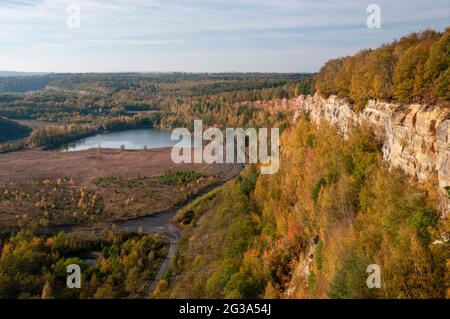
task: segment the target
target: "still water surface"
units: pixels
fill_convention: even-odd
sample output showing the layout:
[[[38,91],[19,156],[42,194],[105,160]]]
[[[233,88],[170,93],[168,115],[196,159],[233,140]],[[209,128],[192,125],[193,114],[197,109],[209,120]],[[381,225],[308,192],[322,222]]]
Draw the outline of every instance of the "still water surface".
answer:
[[[74,152],[75,151],[81,151],[101,147],[99,148],[119,149],[123,146],[127,150],[138,150],[146,147],[149,149],[171,147],[175,145],[179,141],[171,141],[171,132],[157,129],[137,129],[135,130],[130,130],[118,132],[111,132],[99,134],[79,140],[70,144],[64,148],[64,151]],[[183,139],[182,147],[189,147],[189,139]]]

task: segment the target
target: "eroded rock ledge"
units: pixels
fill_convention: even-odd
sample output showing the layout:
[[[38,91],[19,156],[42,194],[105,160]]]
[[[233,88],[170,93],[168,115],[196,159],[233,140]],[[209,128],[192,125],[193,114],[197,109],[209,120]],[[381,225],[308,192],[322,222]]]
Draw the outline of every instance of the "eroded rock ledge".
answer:
[[[384,144],[382,149],[384,158],[391,166],[400,167],[409,175],[414,177],[419,181],[424,182],[433,176],[437,175],[440,188],[445,199],[443,209],[446,214],[449,208],[446,187],[450,186],[450,142],[449,137],[450,109],[442,107],[414,104],[403,106],[392,103],[370,100],[364,110],[358,114],[354,112],[350,104],[334,96],[325,99],[316,94],[315,96],[299,96],[296,100],[297,109],[294,122],[301,113],[308,113],[313,122],[318,123],[324,120],[337,126],[342,134],[346,137],[351,126],[366,123],[372,127],[376,135],[383,138]]]
[[[437,176],[443,199],[443,212],[448,215],[449,203],[446,188],[450,186],[450,142],[449,138],[450,120],[450,109],[444,107],[415,104],[403,106],[393,103],[370,100],[364,110],[357,114],[349,103],[335,96],[325,99],[317,94],[313,96],[300,96],[294,99],[267,102],[269,107],[274,107],[280,110],[287,109],[295,111],[294,122],[302,113],[308,113],[311,120],[316,123],[326,121],[337,126],[344,137],[348,134],[349,130],[353,125],[368,124],[374,129],[375,134],[383,139],[384,143],[382,151],[384,159],[392,166],[402,168],[406,173],[419,181],[424,182],[433,176]]]

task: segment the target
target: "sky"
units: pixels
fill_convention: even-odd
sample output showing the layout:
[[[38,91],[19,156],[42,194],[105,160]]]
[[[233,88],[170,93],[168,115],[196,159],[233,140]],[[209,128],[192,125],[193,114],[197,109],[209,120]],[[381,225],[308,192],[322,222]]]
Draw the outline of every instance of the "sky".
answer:
[[[364,48],[373,48],[409,33],[431,28],[441,31],[450,25],[450,0],[341,0],[124,0],[0,0],[0,70],[35,72],[274,72],[316,72],[329,59],[352,54]],[[372,2],[380,6],[381,28],[368,28],[366,22],[369,15],[367,8]]]

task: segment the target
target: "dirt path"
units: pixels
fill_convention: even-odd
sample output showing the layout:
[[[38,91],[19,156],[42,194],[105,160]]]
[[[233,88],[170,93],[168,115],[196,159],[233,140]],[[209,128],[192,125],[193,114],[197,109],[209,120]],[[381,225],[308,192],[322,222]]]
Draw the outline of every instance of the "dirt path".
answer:
[[[229,171],[226,176],[226,178],[216,183],[205,188],[194,197],[185,202],[182,207],[166,212],[140,219],[126,222],[117,225],[119,229],[126,230],[134,230],[139,229],[144,233],[150,234],[155,233],[163,234],[169,238],[170,242],[170,246],[169,251],[155,277],[152,281],[146,293],[149,298],[159,282],[167,270],[170,262],[177,250],[178,245],[182,235],[181,229],[172,223],[172,219],[179,211],[197,199],[205,195],[211,191],[223,185],[223,184],[237,176],[242,170],[243,166],[239,165],[234,165]]]
[[[177,227],[172,227],[174,228],[173,232],[172,233],[173,237],[170,240],[170,246],[169,251],[162,264],[161,265],[159,270],[152,282],[149,289],[147,291],[146,295],[150,297],[152,293],[161,279],[168,269],[169,263],[175,254],[177,250],[178,244],[181,238],[181,232],[177,229],[175,229]]]

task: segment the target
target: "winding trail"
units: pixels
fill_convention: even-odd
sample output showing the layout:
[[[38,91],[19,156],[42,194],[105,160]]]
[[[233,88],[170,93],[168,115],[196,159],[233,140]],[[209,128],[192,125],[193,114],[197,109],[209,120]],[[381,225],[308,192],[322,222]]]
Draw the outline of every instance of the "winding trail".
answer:
[[[233,164],[229,169],[222,179],[211,185],[204,188],[194,196],[186,201],[178,207],[170,210],[154,214],[146,217],[115,223],[117,229],[124,231],[139,232],[146,234],[160,234],[165,236],[169,239],[170,245],[168,253],[160,267],[156,275],[153,279],[146,292],[146,296],[150,296],[165,273],[169,265],[170,261],[175,254],[180,240],[182,236],[182,232],[180,228],[173,223],[173,219],[179,211],[197,199],[205,195],[211,191],[221,186],[238,175],[240,173],[244,166],[240,164]]]
[[[163,262],[160,267],[160,268],[146,293],[147,296],[151,296],[151,294],[154,290],[159,282],[162,278],[162,277],[168,269],[169,263],[172,258],[175,254],[177,250],[178,244],[181,238],[181,233],[178,231],[176,231],[177,235],[170,240],[170,246],[169,251]]]
[[[51,227],[50,233],[57,233],[61,231],[67,232],[82,231],[91,231],[95,229],[100,232],[104,231],[113,227],[117,230],[128,232],[136,232],[146,234],[160,234],[167,237],[170,243],[170,247],[168,253],[148,288],[145,295],[149,297],[152,293],[167,270],[171,259],[175,255],[180,240],[182,236],[182,229],[173,223],[173,219],[179,211],[194,201],[236,177],[243,169],[246,166],[242,164],[221,164],[229,166],[226,171],[218,181],[202,189],[198,193],[172,209],[155,213],[145,217],[141,217],[124,221],[108,222],[103,222],[93,226],[84,226],[70,225]]]

